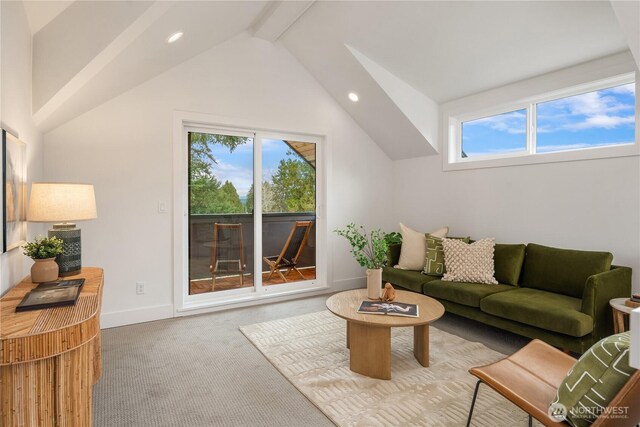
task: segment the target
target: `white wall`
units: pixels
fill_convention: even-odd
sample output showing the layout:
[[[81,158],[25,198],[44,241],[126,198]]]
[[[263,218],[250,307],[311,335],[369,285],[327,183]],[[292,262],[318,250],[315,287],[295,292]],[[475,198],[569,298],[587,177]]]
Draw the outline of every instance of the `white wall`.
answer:
[[[322,130],[330,135],[331,145],[328,175],[328,231],[352,221],[383,228],[393,227],[391,210],[387,202],[392,189],[392,162],[333,100],[284,47],[242,34],[180,65],[46,134],[45,138],[45,175],[48,180],[79,181],[95,184],[99,219],[80,224],[83,235],[83,265],[104,266],[106,280],[103,311],[105,316],[129,316],[141,319],[160,317],[173,302],[172,214],[157,214],[158,200],[172,201],[172,121],[174,109],[241,119],[246,122],[269,123],[271,128],[281,130]],[[330,279],[337,283],[361,277],[365,274],[348,253],[347,243],[330,233],[329,248]],[[135,281],[147,281],[146,295],[135,295]],[[138,315],[146,310],[149,316]]]
[[[31,115],[31,36],[22,2],[0,2],[0,9],[0,39],[0,73],[1,77],[0,86],[0,123],[2,127],[17,135],[27,146],[27,176],[29,181],[42,180],[42,136],[35,127]],[[17,248],[0,255],[0,294],[3,294],[28,274],[32,261],[22,254],[22,250]],[[28,224],[28,238],[31,239],[34,235],[47,233],[41,224]]]
[[[503,243],[537,243],[566,248],[611,251],[614,255],[614,263],[634,268],[633,281],[635,290],[640,291],[640,157],[629,157],[454,171],[443,171],[442,155],[394,162],[394,215],[397,220],[426,231],[445,225],[450,226],[452,235],[469,235],[473,238],[492,237]],[[509,101],[605,77],[610,72],[628,72],[635,68],[632,56],[626,53],[496,89],[441,105],[442,124],[450,111],[459,113],[465,109],[478,110]],[[441,153],[446,145],[447,132],[441,132]]]

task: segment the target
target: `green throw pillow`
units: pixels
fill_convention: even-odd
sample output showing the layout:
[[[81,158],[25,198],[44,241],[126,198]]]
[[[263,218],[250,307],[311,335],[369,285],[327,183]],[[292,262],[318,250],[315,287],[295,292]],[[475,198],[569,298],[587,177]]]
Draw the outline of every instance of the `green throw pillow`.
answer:
[[[562,415],[566,413],[566,421],[575,427],[586,427],[592,424],[598,416],[626,383],[636,370],[629,366],[629,355],[630,337],[629,332],[610,336],[601,340],[584,353],[567,375],[557,391],[557,398],[551,403],[550,414],[555,414],[560,420]]]
[[[444,261],[444,253],[442,243],[442,238],[436,237],[426,233],[426,253],[425,266],[422,273],[427,275],[436,276],[443,276],[446,271]],[[447,238],[461,240],[466,243],[470,243],[470,237],[449,237]]]

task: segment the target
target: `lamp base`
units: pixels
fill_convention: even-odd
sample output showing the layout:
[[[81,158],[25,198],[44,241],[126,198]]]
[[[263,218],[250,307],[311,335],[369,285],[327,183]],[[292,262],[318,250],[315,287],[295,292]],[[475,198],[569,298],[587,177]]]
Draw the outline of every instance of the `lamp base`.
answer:
[[[59,267],[59,276],[62,277],[79,274],[81,270],[81,230],[71,223],[65,223],[63,224],[54,224],[52,229],[48,230],[48,237],[57,237],[63,240],[63,253],[56,257],[56,261]]]

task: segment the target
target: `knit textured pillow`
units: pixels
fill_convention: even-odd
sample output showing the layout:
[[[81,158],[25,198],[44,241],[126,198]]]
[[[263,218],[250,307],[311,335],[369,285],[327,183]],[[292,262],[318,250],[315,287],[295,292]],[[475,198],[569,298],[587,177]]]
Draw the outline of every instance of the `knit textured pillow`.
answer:
[[[460,240],[446,238],[442,240],[446,272],[441,280],[448,281],[491,284],[499,284],[494,277],[494,255],[495,239],[491,238],[482,239],[470,244]]]

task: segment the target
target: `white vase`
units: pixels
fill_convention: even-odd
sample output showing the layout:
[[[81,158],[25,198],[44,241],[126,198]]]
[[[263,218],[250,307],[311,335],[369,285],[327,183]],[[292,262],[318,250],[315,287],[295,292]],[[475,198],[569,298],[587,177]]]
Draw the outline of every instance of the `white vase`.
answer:
[[[376,269],[367,269],[366,273],[367,277],[367,295],[369,299],[375,300],[379,300],[381,296],[382,280],[382,268]]]
[[[53,281],[57,280],[59,272],[59,266],[55,261],[55,257],[44,259],[34,259],[34,263],[31,268],[31,281],[34,283],[39,283]]]

